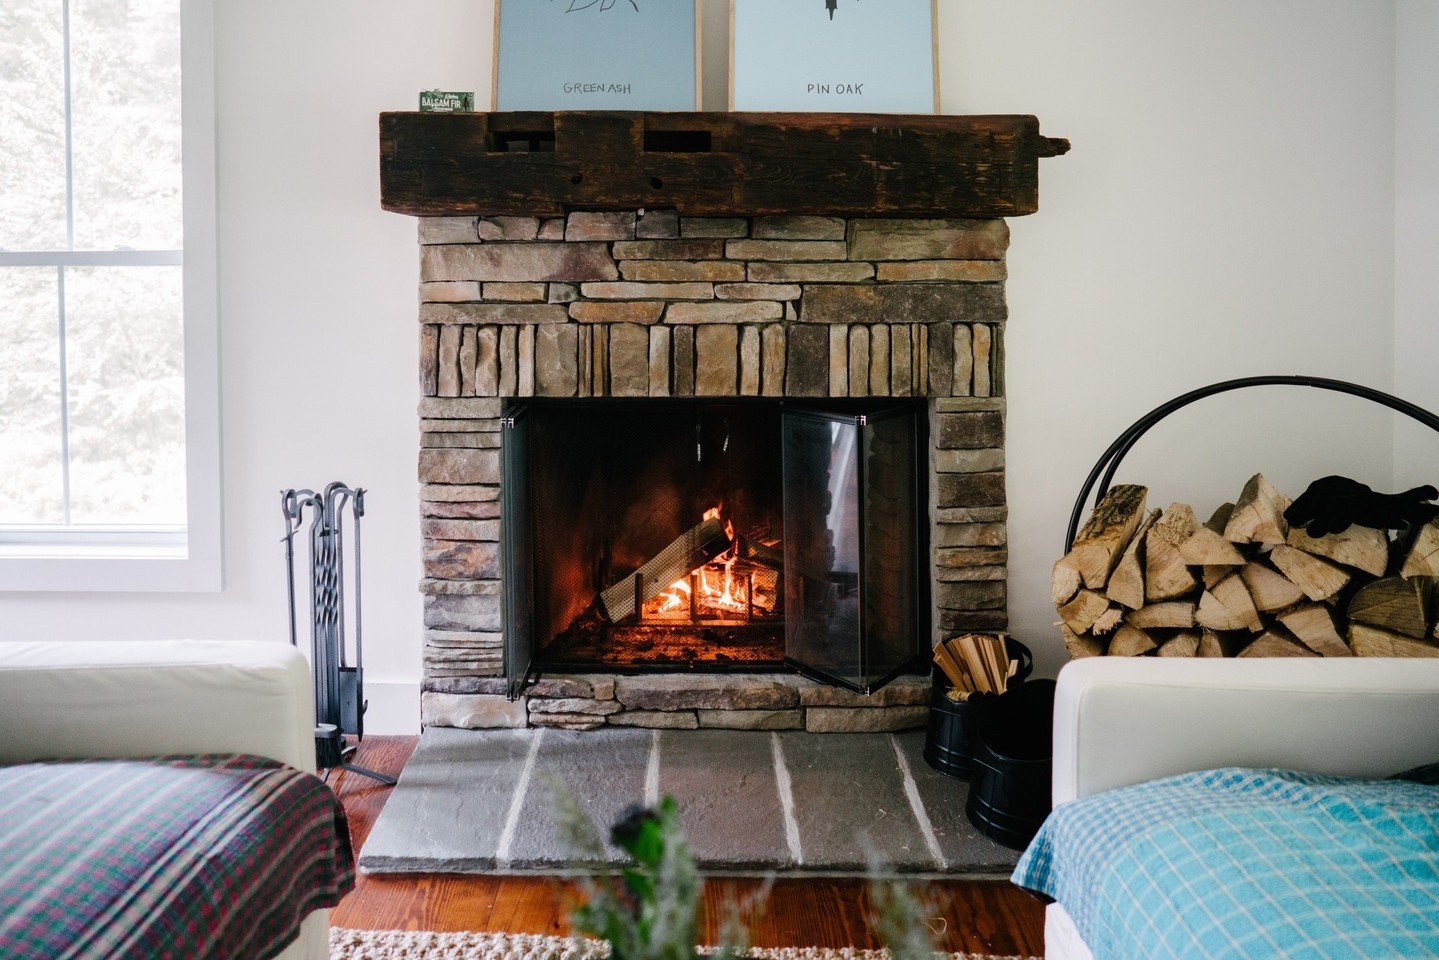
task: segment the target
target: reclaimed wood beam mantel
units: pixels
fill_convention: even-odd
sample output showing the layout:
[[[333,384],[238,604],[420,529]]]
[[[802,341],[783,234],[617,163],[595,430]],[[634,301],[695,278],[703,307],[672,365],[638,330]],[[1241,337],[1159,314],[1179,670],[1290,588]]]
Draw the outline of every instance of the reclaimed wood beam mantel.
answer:
[[[653,207],[672,208],[687,216],[751,216],[781,214],[857,216],[1003,218],[1035,213],[1038,208],[1038,160],[1067,153],[1069,141],[1040,135],[1038,119],[1023,115],[961,116],[757,113],[577,112],[535,113],[436,113],[392,112],[380,114],[381,204],[385,210],[416,216],[518,215],[555,216],[573,211]]]

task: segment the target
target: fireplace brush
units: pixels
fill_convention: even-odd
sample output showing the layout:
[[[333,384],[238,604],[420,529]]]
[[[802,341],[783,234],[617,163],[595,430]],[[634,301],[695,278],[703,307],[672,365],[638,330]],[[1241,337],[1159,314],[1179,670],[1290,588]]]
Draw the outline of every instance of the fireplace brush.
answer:
[[[363,716],[367,708],[363,690],[363,650],[361,616],[361,557],[360,520],[364,513],[364,490],[333,482],[318,493],[310,489],[282,491],[282,509],[285,520],[285,544],[291,644],[298,647],[294,538],[302,527],[307,509],[311,515],[308,527],[311,659],[315,698],[317,767],[324,770],[343,768],[394,786],[395,779],[352,763],[347,759],[357,747],[344,745],[345,734],[355,735],[357,744],[363,737]],[[355,661],[349,662],[346,626],[344,539],[347,512],[354,540],[353,611]]]

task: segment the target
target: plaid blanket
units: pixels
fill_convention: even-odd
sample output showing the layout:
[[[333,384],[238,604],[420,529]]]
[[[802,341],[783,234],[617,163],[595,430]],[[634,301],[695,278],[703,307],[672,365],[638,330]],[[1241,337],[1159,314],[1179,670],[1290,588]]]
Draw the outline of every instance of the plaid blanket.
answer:
[[[249,756],[208,756],[134,761],[47,762],[0,767],[0,956],[12,960],[142,960],[268,960],[294,940],[304,917],[315,909],[333,907],[355,884],[347,824],[334,793],[316,777],[270,760]]]
[[[1018,864],[1012,881],[1060,902],[1097,960],[1180,958],[1202,960],[1368,960],[1439,957],[1439,789],[1407,782],[1354,780],[1281,771],[1230,768],[1178,776],[1083,798],[1056,808]]]

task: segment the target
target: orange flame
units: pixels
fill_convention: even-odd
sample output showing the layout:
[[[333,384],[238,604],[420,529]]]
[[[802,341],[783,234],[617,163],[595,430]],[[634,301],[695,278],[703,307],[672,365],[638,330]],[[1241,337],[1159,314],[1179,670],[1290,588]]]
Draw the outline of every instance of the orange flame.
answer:
[[[668,588],[645,603],[643,613],[645,617],[662,617],[688,611],[692,602],[696,613],[702,615],[747,614],[752,610],[766,613],[774,609],[776,600],[773,594],[753,589],[751,577],[736,577],[734,566],[738,558],[739,546],[732,520],[725,520],[725,533],[731,545],[711,562],[697,567],[686,576],[675,581]],[[721,519],[722,503],[705,511],[702,516],[705,521]]]

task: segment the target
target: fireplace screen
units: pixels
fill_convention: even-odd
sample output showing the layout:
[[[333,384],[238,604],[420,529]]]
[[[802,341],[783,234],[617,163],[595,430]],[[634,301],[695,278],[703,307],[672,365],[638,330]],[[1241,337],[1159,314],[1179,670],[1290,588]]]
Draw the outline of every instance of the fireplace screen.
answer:
[[[514,695],[535,670],[799,670],[857,689],[871,689],[912,664],[927,632],[919,476],[916,431],[922,421],[914,404],[886,400],[883,408],[838,401],[824,410],[787,401],[619,400],[589,399],[514,401],[504,416],[503,541],[507,672]]]

